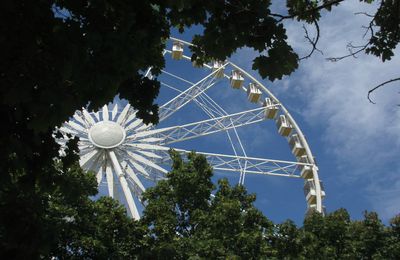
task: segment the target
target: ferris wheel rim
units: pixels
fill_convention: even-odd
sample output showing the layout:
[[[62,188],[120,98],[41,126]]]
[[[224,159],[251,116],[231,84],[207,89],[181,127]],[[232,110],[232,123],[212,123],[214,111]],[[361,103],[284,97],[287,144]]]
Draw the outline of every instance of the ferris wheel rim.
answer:
[[[148,167],[165,173],[166,170],[154,163],[157,159],[158,154],[152,153],[152,148],[164,153],[167,149],[161,141],[161,146],[152,143],[157,143],[157,137],[150,134],[153,127],[144,125],[142,121],[135,117],[136,113],[128,104],[121,110],[116,103],[111,111],[107,104],[100,111],[89,113],[84,109],[73,117],[82,127],[73,122],[66,123],[66,131],[72,131],[77,135],[86,128],[89,136],[85,142],[84,138],[81,144],[91,150],[90,144],[100,149],[105,149],[104,154],[95,150],[85,153],[81,159],[82,163],[87,166],[89,162],[93,164],[101,157],[110,161],[105,163],[105,172],[107,176],[107,183],[115,184],[113,175],[110,171],[111,167],[117,172],[116,176],[126,197],[131,214],[135,218],[139,218],[136,205],[127,189],[131,190],[140,201],[140,197],[145,188],[136,175],[133,169],[146,178],[145,173]],[[224,125],[224,119],[235,120],[236,114],[229,114],[225,111],[226,115],[218,118],[214,115],[208,120],[193,122],[199,125],[215,121],[217,126],[222,125],[229,136],[228,130],[233,128],[245,156],[238,156],[234,149],[235,164],[240,167],[240,176],[239,183],[243,183],[247,167],[252,168],[247,172],[257,174],[262,173],[275,176],[301,177],[293,174],[299,166],[304,167],[311,167],[316,190],[316,211],[323,213],[321,188],[318,173],[318,168],[315,163],[313,155],[304,134],[290,113],[272,92],[248,72],[230,61],[225,61],[222,66],[224,70],[228,65],[238,70],[259,87],[267,96],[271,98],[280,109],[289,119],[295,131],[305,147],[306,154],[311,161],[307,163],[248,157],[241,143],[240,138],[235,129],[242,125]],[[117,125],[124,129],[122,139],[108,146],[97,143],[93,140],[91,132],[96,125],[105,123]],[[225,160],[229,156],[222,154],[213,154],[205,152],[199,152],[209,158],[218,158],[219,166],[215,169],[231,170],[225,166],[233,161]],[[217,70],[206,75],[200,82],[208,77],[212,78],[219,72]],[[277,173],[273,167],[280,167],[286,172],[285,174]],[[103,166],[101,166],[96,175],[98,181],[102,179],[101,173]],[[135,159],[124,164],[126,156],[130,156]],[[254,120],[248,122],[253,123],[257,121],[259,114],[254,113]],[[191,98],[183,105],[196,100],[197,96]],[[109,194],[114,193],[114,188],[109,186]],[[128,147],[126,151],[120,151],[119,147]],[[254,112],[249,110],[242,113],[247,115]],[[210,65],[204,64],[204,68],[213,69]],[[189,56],[181,55],[184,59],[191,60]],[[170,50],[165,49],[163,54],[171,53]],[[242,176],[242,167],[240,163],[244,163],[244,172]],[[156,128],[154,133],[159,134],[161,130]],[[223,79],[230,77],[223,72]],[[230,169],[238,173],[239,168]],[[162,119],[166,119],[170,115],[166,114]],[[146,74],[152,73],[150,67]],[[196,83],[188,81],[193,87]],[[174,41],[180,40],[176,38],[169,38]],[[168,105],[166,101],[161,107]],[[189,42],[180,41],[185,45]],[[119,163],[118,158],[124,159]],[[204,89],[199,95],[205,93]],[[183,126],[191,126],[190,123]],[[131,150],[132,147],[139,150]],[[153,162],[148,158],[154,158]],[[279,163],[285,165],[281,167]],[[139,164],[143,163],[144,167]],[[253,109],[256,111],[261,109]]]
[[[223,61],[227,62],[234,67],[239,70],[259,86],[263,92],[267,94],[280,106],[284,113],[289,119],[297,133],[298,133],[303,145],[304,145],[308,159],[312,165],[313,178],[315,185],[317,195],[316,198],[316,208],[319,213],[324,213],[323,209],[322,200],[322,190],[319,177],[318,170],[315,160],[305,136],[297,123],[289,111],[269,89],[263,84],[253,76],[245,70],[241,68],[241,67],[230,61]],[[177,38],[170,37],[171,40],[180,42],[190,46],[195,46],[191,43]],[[191,58],[184,55],[181,57],[187,60],[191,60]],[[225,73],[224,77],[230,78]],[[206,64],[205,64],[208,68],[212,68]],[[171,52],[166,50],[164,51]]]

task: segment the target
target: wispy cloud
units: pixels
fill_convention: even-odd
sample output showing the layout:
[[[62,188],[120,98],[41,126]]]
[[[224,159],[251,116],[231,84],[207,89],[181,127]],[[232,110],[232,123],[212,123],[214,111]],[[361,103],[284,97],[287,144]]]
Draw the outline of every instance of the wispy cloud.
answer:
[[[319,47],[325,55],[315,53],[313,57],[302,62],[299,70],[290,77],[276,83],[274,89],[279,91],[280,96],[296,97],[298,103],[293,105],[299,111],[306,122],[319,132],[319,136],[312,138],[318,138],[324,148],[324,155],[325,159],[332,156],[337,169],[332,169],[338,177],[335,181],[349,184],[355,189],[362,190],[366,200],[372,205],[372,210],[377,210],[385,219],[400,211],[400,163],[398,159],[398,154],[400,146],[400,108],[396,105],[400,103],[399,84],[383,88],[375,93],[373,97],[377,104],[373,105],[367,99],[367,91],[376,85],[386,80],[399,76],[400,60],[400,50],[395,51],[397,55],[392,61],[383,63],[378,58],[361,54],[358,58],[349,58],[335,63],[327,61],[326,58],[347,54],[346,45],[350,42],[356,44],[365,42],[363,25],[367,25],[370,18],[362,15],[355,15],[354,12],[369,11],[375,7],[362,4],[358,1],[347,1],[333,11],[326,14],[320,22],[321,35]],[[301,24],[293,22],[287,24],[289,40],[297,52],[306,54],[311,47],[304,38],[304,33]],[[255,54],[248,50],[242,50],[237,59],[249,61]],[[360,180],[366,184],[362,187],[358,186]],[[336,194],[330,194],[330,199],[334,199]],[[341,191],[332,189],[332,193]],[[310,33],[314,29],[310,27]]]

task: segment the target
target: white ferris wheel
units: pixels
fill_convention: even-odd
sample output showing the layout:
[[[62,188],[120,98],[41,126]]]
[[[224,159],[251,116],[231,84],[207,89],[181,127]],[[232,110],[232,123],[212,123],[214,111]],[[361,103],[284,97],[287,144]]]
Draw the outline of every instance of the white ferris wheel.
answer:
[[[193,150],[205,156],[216,173],[222,172],[236,175],[240,184],[244,184],[246,175],[259,175],[263,177],[283,177],[296,178],[304,183],[304,193],[307,206],[306,214],[316,211],[324,214],[323,198],[326,196],[318,174],[318,168],[309,146],[299,126],[283,104],[260,82],[247,72],[230,61],[218,61],[200,66],[191,62],[190,55],[185,55],[191,43],[171,37],[164,52],[167,64],[158,79],[161,83],[161,90],[164,101],[160,96],[159,125],[145,125],[136,115],[135,109],[128,104],[117,102],[103,107],[99,112],[89,112],[84,108],[76,112],[59,130],[65,136],[57,141],[64,145],[69,135],[79,137],[80,163],[83,169],[95,171],[99,185],[107,186],[108,195],[124,202],[133,218],[140,219],[141,195],[148,185],[149,181],[154,182],[164,178],[170,167],[171,160],[168,151],[172,148],[184,155]],[[283,136],[289,144],[285,149],[290,151],[291,159],[273,159],[250,155],[241,135],[241,129],[248,129],[264,122],[273,125],[278,137]],[[227,145],[214,145],[216,139],[206,140],[211,136],[224,137]],[[146,77],[152,77],[150,68],[146,73]],[[189,142],[188,149],[184,149],[185,145],[181,145]],[[220,152],[226,151],[228,146],[231,152]]]

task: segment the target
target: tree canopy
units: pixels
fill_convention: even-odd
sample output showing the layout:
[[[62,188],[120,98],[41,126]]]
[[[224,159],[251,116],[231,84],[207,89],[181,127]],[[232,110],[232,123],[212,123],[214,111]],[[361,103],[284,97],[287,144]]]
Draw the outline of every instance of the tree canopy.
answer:
[[[0,258],[5,259],[37,259],[50,258],[55,256],[61,259],[79,258],[88,259],[126,259],[138,254],[141,247],[144,231],[137,223],[127,216],[126,209],[111,198],[103,197],[95,201],[89,197],[97,194],[97,182],[94,175],[83,172],[76,162],[67,168],[60,162],[55,162],[54,168],[57,172],[45,172],[54,175],[44,183],[37,179],[32,186],[27,180],[27,175],[24,171],[13,174],[13,186],[9,184],[8,189],[3,189],[0,194],[0,205],[1,209],[0,218],[1,223],[0,230]],[[61,181],[65,185],[58,185]]]
[[[2,196],[1,206],[13,204],[13,208],[1,212],[0,243],[0,256],[5,259],[69,258],[91,259],[265,259],[398,259],[400,255],[400,215],[393,218],[389,226],[383,225],[376,213],[366,212],[363,220],[352,221],[346,210],[340,209],[325,216],[315,213],[306,218],[302,227],[298,227],[290,220],[280,224],[275,224],[264,216],[253,204],[256,198],[255,194],[248,194],[244,186],[239,185],[231,186],[226,179],[219,180],[217,187],[211,182],[212,170],[204,156],[193,153],[189,154],[187,159],[183,159],[176,152],[171,152],[173,163],[166,179],[144,192],[143,201],[146,205],[142,218],[138,221],[129,218],[124,207],[111,198],[102,197],[97,200],[89,199],[97,193],[95,176],[90,173],[84,173],[76,162],[65,169],[62,161],[54,162],[59,176],[67,185],[60,187],[54,184],[47,184],[47,190],[37,183],[35,190],[25,194],[5,190]],[[25,174],[21,172],[19,176],[14,175],[15,180],[23,179]],[[19,189],[22,182],[18,180],[14,188]],[[11,197],[15,194],[19,194],[19,198]],[[26,234],[26,229],[34,232]],[[27,215],[20,216],[16,212]]]
[[[256,196],[248,194],[243,186],[231,187],[226,180],[220,180],[214,196],[212,192],[215,188],[211,181],[212,171],[204,156],[197,155],[193,153],[188,155],[188,161],[184,162],[177,153],[172,152],[173,163],[171,172],[167,174],[168,180],[158,182],[156,187],[148,189],[145,193],[143,198],[147,204],[141,221],[149,228],[147,236],[149,248],[147,252],[149,258],[166,259],[176,258],[180,259],[197,258],[207,259],[230,258],[255,259],[270,252],[264,235],[271,233],[273,225],[253,204]]]
[[[373,212],[364,212],[364,219],[352,221],[348,212],[344,209],[337,210],[324,216],[318,213],[311,214],[305,219],[302,227],[297,227],[292,221],[288,220],[280,224],[275,224],[264,216],[253,204],[256,198],[255,194],[248,194],[245,188],[240,185],[231,186],[225,179],[221,179],[216,187],[211,183],[212,170],[203,156],[191,153],[185,161],[176,153],[172,152],[173,165],[165,180],[160,182],[153,188],[148,189],[143,196],[147,206],[140,221],[146,230],[144,249],[140,257],[160,259],[294,259],[398,259],[400,255],[400,240],[399,225],[400,215],[394,217],[389,226],[383,225],[377,214]]]
[[[76,164],[76,140],[69,142],[70,156],[62,158],[58,155],[59,146],[53,139],[54,128],[69,118],[75,110],[88,105],[90,109],[96,108],[110,101],[118,94],[138,110],[137,115],[147,123],[158,121],[157,106],[154,102],[160,86],[157,80],[144,77],[143,71],[150,67],[156,77],[164,65],[162,51],[172,28],[177,27],[182,32],[194,25],[200,25],[204,30],[193,38],[192,59],[204,62],[214,59],[223,60],[242,47],[250,47],[260,54],[253,60],[253,67],[262,77],[271,80],[279,79],[297,69],[300,59],[288,43],[283,21],[292,19],[317,25],[323,11],[329,11],[342,0],[326,0],[320,1],[286,0],[287,7],[283,14],[273,13],[270,0],[227,1],[171,0],[167,1],[149,0],[138,1],[118,0],[97,1],[29,0],[18,1],[4,0],[0,4],[0,112],[3,116],[0,131],[0,237],[4,254],[47,255],[63,229],[78,222],[77,209],[110,207],[112,212],[105,210],[99,215],[119,214],[122,226],[136,225],[123,218],[120,208],[107,200],[92,202],[87,197],[95,193],[90,177],[85,177]],[[371,37],[363,51],[380,57],[384,61],[390,59],[399,41],[399,0],[381,1],[371,23]],[[217,193],[212,216],[222,224],[220,205],[231,205],[232,214],[239,214],[238,210],[254,200],[240,188],[230,188],[223,180],[219,185],[223,194]],[[250,206],[248,214],[236,221],[243,223],[254,217],[256,222],[248,226],[254,243],[260,240],[258,233],[261,228],[269,229],[270,224]],[[89,241],[86,248],[109,248],[99,242]],[[239,244],[248,247],[245,252],[252,254],[256,244]],[[211,207],[203,201],[186,201],[187,205],[198,203],[205,207]],[[68,250],[61,254],[73,252],[74,244],[66,243]],[[238,255],[234,248],[226,249],[225,254]],[[192,225],[189,220],[182,219],[182,228]],[[209,235],[211,231],[203,230],[204,234],[196,234],[196,238]],[[241,198],[242,202],[229,203],[230,199]],[[310,41],[312,48],[311,55],[316,46],[317,41]],[[80,248],[75,252],[85,254],[87,249]],[[66,214],[75,221],[65,221]],[[88,233],[94,234],[94,226]],[[98,234],[105,239],[109,235]],[[209,247],[210,243],[199,246]],[[396,221],[393,230],[399,225]]]

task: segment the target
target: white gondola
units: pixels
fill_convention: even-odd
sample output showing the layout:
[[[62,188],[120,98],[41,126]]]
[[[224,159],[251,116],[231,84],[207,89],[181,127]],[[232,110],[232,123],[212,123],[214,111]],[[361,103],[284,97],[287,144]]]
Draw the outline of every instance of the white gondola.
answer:
[[[271,98],[265,98],[264,102],[263,103],[264,108],[265,106],[265,111],[264,113],[266,118],[269,119],[273,119],[275,118],[277,114],[279,109],[277,105],[273,102]]]
[[[240,89],[242,87],[244,80],[244,79],[241,72],[238,70],[233,70],[230,79],[230,83],[232,88],[236,89]]]
[[[317,195],[314,181],[313,179],[309,179],[305,181],[304,186],[304,192],[308,204],[315,204],[316,202]],[[323,198],[325,197],[325,193],[322,182],[320,180],[321,192],[321,197]]]
[[[218,78],[222,78],[224,75],[224,71],[223,62],[219,61],[214,61],[213,63],[212,70],[214,71],[218,71],[215,73],[215,77]]]
[[[266,87],[249,73],[225,59],[215,59],[223,62],[224,75],[222,79],[217,79],[213,76],[220,70],[212,72],[215,64],[206,60],[201,56],[192,56],[194,60],[189,59],[191,43],[173,38],[165,44],[169,47],[162,51],[172,67],[158,72],[160,83],[165,87],[159,112],[161,125],[145,124],[135,109],[128,104],[123,105],[118,101],[113,105],[107,104],[98,112],[89,112],[85,108],[76,112],[71,119],[56,131],[61,131],[62,140],[57,140],[63,147],[59,155],[65,154],[67,141],[75,137],[79,137],[80,163],[84,171],[94,171],[98,185],[104,186],[103,193],[118,199],[128,207],[128,213],[136,220],[140,218],[139,211],[144,207],[137,207],[136,203],[141,202],[141,196],[147,186],[153,186],[151,182],[165,179],[172,162],[168,150],[175,148],[183,148],[188,141],[207,136],[209,141],[216,138],[225,131],[236,130],[234,139],[229,134],[225,143],[231,145],[234,153],[218,153],[218,145],[208,141],[204,148],[209,153],[201,153],[210,161],[216,172],[232,172],[238,174],[240,186],[245,182],[245,173],[257,175],[261,178],[267,175],[279,178],[289,177],[298,177],[296,181],[305,182],[309,176],[303,175],[300,179],[300,171],[307,168],[312,170],[312,179],[319,180],[317,166],[307,142],[301,134],[301,130],[284,106]],[[300,158],[277,160],[270,157],[247,157],[242,141],[240,135],[247,135],[244,128],[252,127],[263,130],[266,117],[271,117],[277,124],[281,134],[286,135],[287,141],[291,135],[297,133],[306,149],[308,158],[311,163],[300,163]],[[246,99],[248,83],[254,83],[262,93],[258,103],[254,104],[249,102],[243,107],[237,107],[235,97]],[[229,84],[241,93],[231,93],[233,98],[224,98],[224,89],[215,88],[210,92],[211,87],[228,77],[227,74],[231,75]],[[322,212],[322,203],[319,182],[315,182],[318,188],[315,201],[311,200],[307,205],[317,204],[317,211]],[[200,115],[194,117],[186,112],[191,112],[196,104],[211,117],[206,119]],[[277,105],[278,111],[272,111],[269,106],[262,106],[266,97],[271,99],[265,104]],[[168,90],[183,84],[185,90],[175,92]],[[182,66],[191,66],[183,71],[173,66],[183,62]],[[153,79],[150,69],[143,70],[143,75]],[[191,152],[179,149],[179,154],[185,157]],[[265,146],[265,138],[255,140]],[[193,60],[196,67],[204,67],[201,69],[194,69],[191,64]],[[246,138],[249,145],[255,138]],[[279,157],[280,152],[270,153]],[[237,133],[240,129],[243,127],[243,134]]]
[[[312,166],[308,165],[301,165],[300,168],[300,176],[304,179],[308,179],[313,178]],[[299,157],[299,162],[304,163],[309,163],[309,159],[308,159],[307,155],[302,155],[304,156]]]
[[[256,84],[252,83],[250,83],[247,89],[248,100],[253,103],[257,103],[258,102],[260,98],[262,93],[260,89],[258,88]]]
[[[293,127],[292,126],[285,115],[281,115],[277,118],[276,123],[278,130],[279,134],[283,136],[289,136],[291,132]]]
[[[173,59],[178,60],[182,59],[183,55],[183,45],[184,47],[183,43],[177,41],[173,43],[172,50],[171,54]]]
[[[315,204],[311,204],[307,206],[306,215],[307,217],[314,213],[315,212],[317,212],[317,205]],[[325,206],[322,206],[323,215],[325,216],[326,214],[326,210]]]
[[[297,157],[299,157],[305,154],[306,152],[305,148],[304,147],[301,142],[299,137],[298,134],[294,134],[290,137],[289,141],[289,145],[293,154]]]

